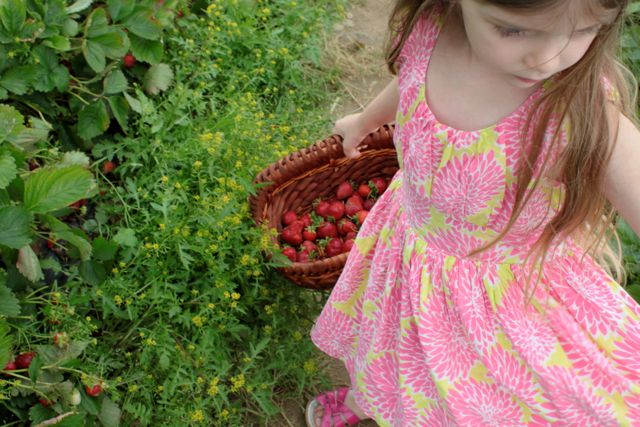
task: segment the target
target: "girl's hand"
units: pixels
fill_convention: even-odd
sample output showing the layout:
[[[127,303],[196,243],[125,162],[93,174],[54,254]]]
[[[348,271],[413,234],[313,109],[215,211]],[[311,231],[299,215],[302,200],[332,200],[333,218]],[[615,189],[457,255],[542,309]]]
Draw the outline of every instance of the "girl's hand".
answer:
[[[362,126],[360,122],[361,113],[348,115],[336,121],[334,126],[333,133],[341,135],[343,138],[343,150],[346,157],[355,159],[359,157],[360,153],[358,150],[358,146],[370,131]]]

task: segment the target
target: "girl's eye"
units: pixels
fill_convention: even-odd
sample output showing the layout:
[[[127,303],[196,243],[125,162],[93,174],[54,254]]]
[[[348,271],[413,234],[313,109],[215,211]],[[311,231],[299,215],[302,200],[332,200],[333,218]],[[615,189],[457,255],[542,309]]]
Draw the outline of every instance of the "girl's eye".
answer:
[[[495,25],[494,26],[495,28],[502,37],[514,37],[522,35],[523,33],[522,31],[517,29],[511,28],[507,28]]]

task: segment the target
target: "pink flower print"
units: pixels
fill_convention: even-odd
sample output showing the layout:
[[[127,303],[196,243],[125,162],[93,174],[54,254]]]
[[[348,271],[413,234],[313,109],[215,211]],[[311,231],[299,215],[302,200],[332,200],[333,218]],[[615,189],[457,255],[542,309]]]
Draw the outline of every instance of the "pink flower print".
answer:
[[[395,353],[385,353],[380,356],[373,359],[365,368],[364,377],[365,389],[363,393],[370,404],[376,411],[380,418],[390,420],[398,418],[400,402],[398,400],[399,395],[398,390],[399,386],[398,381],[398,366]]]
[[[485,242],[478,238],[471,235],[471,230],[467,228],[467,223],[458,219],[447,218],[445,225],[449,228],[434,230],[434,233],[426,236],[426,240],[435,248],[442,253],[449,255],[453,255],[457,257],[465,257],[475,249],[483,246]],[[482,259],[487,256],[488,252],[483,252],[476,256]]]
[[[435,291],[435,295],[431,296],[421,309],[420,317],[418,323],[420,341],[426,352],[425,361],[439,378],[445,378],[453,382],[460,377],[466,376],[475,362],[476,357],[470,343],[463,325],[460,320],[458,315],[449,308],[444,299],[445,295],[441,292]],[[454,283],[452,286],[458,285]]]
[[[458,150],[463,149],[477,143],[480,137],[480,133],[477,131],[472,131],[472,132],[460,130],[452,128],[449,128],[446,130],[447,134],[447,142]]]
[[[495,385],[488,383],[480,383],[471,378],[468,382],[463,382],[449,393],[447,403],[455,416],[457,425],[468,426],[485,426],[506,427],[511,426],[518,427],[522,426],[522,411],[514,398],[508,393],[498,389]]]
[[[491,151],[481,155],[473,155],[463,154],[459,157],[452,158],[434,177],[432,196],[433,203],[440,211],[458,219],[466,219],[476,214],[487,207],[488,202],[498,195],[503,190],[505,177],[504,170],[496,161],[494,153]]]
[[[553,290],[556,294],[556,298],[567,308],[578,323],[591,334],[607,335],[621,325],[623,312],[614,295],[608,283],[612,279],[606,276],[599,267],[590,262],[585,258],[586,265],[581,263],[579,257],[574,256],[561,263],[559,269],[553,269],[553,276],[548,278],[549,282],[553,284]]]
[[[497,314],[505,332],[512,343],[514,348],[526,362],[535,370],[543,369],[542,365],[547,361],[556,348],[557,342],[554,332],[547,324],[542,316],[536,312],[534,308],[528,305],[526,311],[524,307],[522,290],[515,286],[511,286],[503,296],[502,305],[498,307]]]
[[[589,386],[587,382],[570,370],[562,369],[555,369],[554,372],[550,373],[555,383],[553,389],[553,402],[558,408],[563,420],[567,425],[584,427],[618,426],[612,406],[607,403],[603,398],[596,394],[596,390]]]
[[[587,341],[579,345],[571,341],[569,337],[560,336],[559,339],[576,375],[583,378],[589,378],[593,386],[605,389],[610,394],[622,392],[627,389],[629,383],[616,372],[614,367],[610,360],[599,354],[594,355],[602,357],[593,357],[594,353],[599,352],[600,349],[595,348],[584,349],[585,345],[591,347],[591,342]]]
[[[555,213],[551,210],[549,202],[543,190],[538,188],[531,196],[524,206],[517,219],[508,234],[514,241],[529,242],[533,243],[543,230],[545,225],[550,221]]]
[[[440,160],[444,146],[431,129],[432,122],[429,118],[425,116],[426,111],[423,103],[417,107],[412,120],[403,126],[403,144],[405,174],[412,185],[417,187],[421,186],[432,174],[437,165]]]
[[[418,82],[407,82],[407,84],[403,84],[403,91],[400,93],[399,108],[402,114],[405,115],[407,114],[410,108],[415,102],[418,98],[421,86]]]
[[[431,203],[430,198],[422,197],[415,192],[413,188],[408,188],[406,192],[406,197],[407,201],[406,206],[408,220],[412,228],[420,228],[430,223],[431,219]]]
[[[516,174],[519,162],[523,155],[521,136],[522,127],[525,122],[526,118],[519,114],[511,117],[498,123],[494,131],[498,134],[497,143],[501,148],[506,157],[506,166]]]
[[[321,348],[328,354],[335,358],[342,358],[347,356],[352,351],[354,339],[354,334],[352,330],[353,320],[343,313],[335,309],[327,304],[321,315],[312,329],[311,334],[312,341]]]
[[[400,370],[407,384],[417,391],[423,394],[428,398],[434,400],[438,398],[438,392],[430,372],[429,371],[424,352],[418,333],[418,328],[415,322],[411,322],[410,326],[403,331],[397,348]]]
[[[494,340],[494,322],[492,317],[493,313],[487,297],[484,286],[482,286],[483,274],[478,268],[467,266],[469,267],[456,269],[456,275],[451,277],[451,281],[455,282],[456,286],[450,286],[451,298],[464,326],[468,331],[469,336],[472,340],[472,343],[477,352],[482,353],[488,349],[492,344]]]
[[[555,411],[555,407],[543,390],[544,384],[540,384],[537,377],[533,373],[526,364],[519,359],[515,354],[501,346],[495,346],[485,354],[482,360],[488,371],[490,376],[494,378],[500,388],[514,395],[534,412],[544,413],[548,420],[556,421],[557,415]]]
[[[640,357],[637,356],[640,354],[640,325],[631,322],[629,318],[626,324],[620,330],[620,336],[621,340],[614,343],[615,348],[612,354],[620,368],[628,380],[640,383]]]

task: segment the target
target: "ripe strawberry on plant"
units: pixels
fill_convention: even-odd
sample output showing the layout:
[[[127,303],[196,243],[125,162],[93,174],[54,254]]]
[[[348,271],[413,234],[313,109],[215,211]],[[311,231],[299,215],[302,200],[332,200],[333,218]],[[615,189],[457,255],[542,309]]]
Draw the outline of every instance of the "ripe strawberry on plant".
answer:
[[[353,193],[353,188],[352,184],[348,181],[343,181],[338,187],[336,191],[336,197],[338,200],[342,200],[346,199],[352,195]]]
[[[50,407],[53,403],[53,402],[47,399],[43,398],[39,398],[38,401],[42,406],[46,408]]]
[[[85,391],[88,395],[92,397],[96,397],[100,395],[102,393],[103,389],[101,384],[99,383],[100,384],[95,384],[91,386],[85,385]]]
[[[3,371],[12,371],[18,369],[17,364],[16,366],[15,360],[12,360],[8,362],[3,369]]]
[[[15,361],[15,365],[20,369],[28,369],[32,361],[36,354],[35,352],[27,352],[21,354],[16,357]]]
[[[296,262],[297,256],[297,254],[296,249],[290,246],[286,246],[282,251],[283,254],[293,262]]]
[[[328,237],[337,237],[337,229],[336,225],[330,222],[324,222],[317,228],[316,233],[317,231],[317,236],[321,239]]]
[[[305,250],[301,250],[303,251],[298,252],[297,257],[297,262],[303,263],[306,262],[310,262],[311,260],[311,256],[309,252]]]
[[[67,333],[65,332],[57,332],[59,333],[55,333],[53,337],[54,345],[60,348],[64,348],[68,346],[69,344],[69,337]]]
[[[123,58],[123,63],[125,68],[130,68],[134,67],[136,63],[136,59],[134,55],[130,53],[127,53]]]
[[[281,219],[283,225],[287,226],[293,223],[294,221],[298,220],[298,218],[297,214],[293,211],[290,210],[283,213]]]
[[[105,161],[102,166],[102,170],[104,174],[108,174],[112,172],[116,167],[116,164],[112,161]]]

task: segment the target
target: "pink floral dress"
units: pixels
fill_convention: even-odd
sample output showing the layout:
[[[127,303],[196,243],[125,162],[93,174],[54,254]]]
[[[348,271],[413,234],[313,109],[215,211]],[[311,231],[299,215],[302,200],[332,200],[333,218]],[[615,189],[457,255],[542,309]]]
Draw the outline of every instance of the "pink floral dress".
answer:
[[[497,124],[478,131],[461,131],[438,122],[427,105],[424,82],[429,59],[443,21],[439,15],[420,19],[402,51],[399,70],[400,102],[397,113],[395,143],[401,168],[362,226],[343,271],[310,335],[317,347],[346,364],[359,406],[381,426],[623,426],[640,426],[640,307],[608,274],[571,241],[555,242],[531,304],[525,305],[523,290],[527,272],[524,256],[561,204],[564,185],[545,177],[508,235],[499,244],[473,258],[466,256],[502,230],[511,214],[515,196],[515,167],[521,153],[517,135],[531,104],[546,88],[537,89],[518,109]],[[549,137],[557,123],[550,123]],[[562,127],[564,141],[569,127]]]

